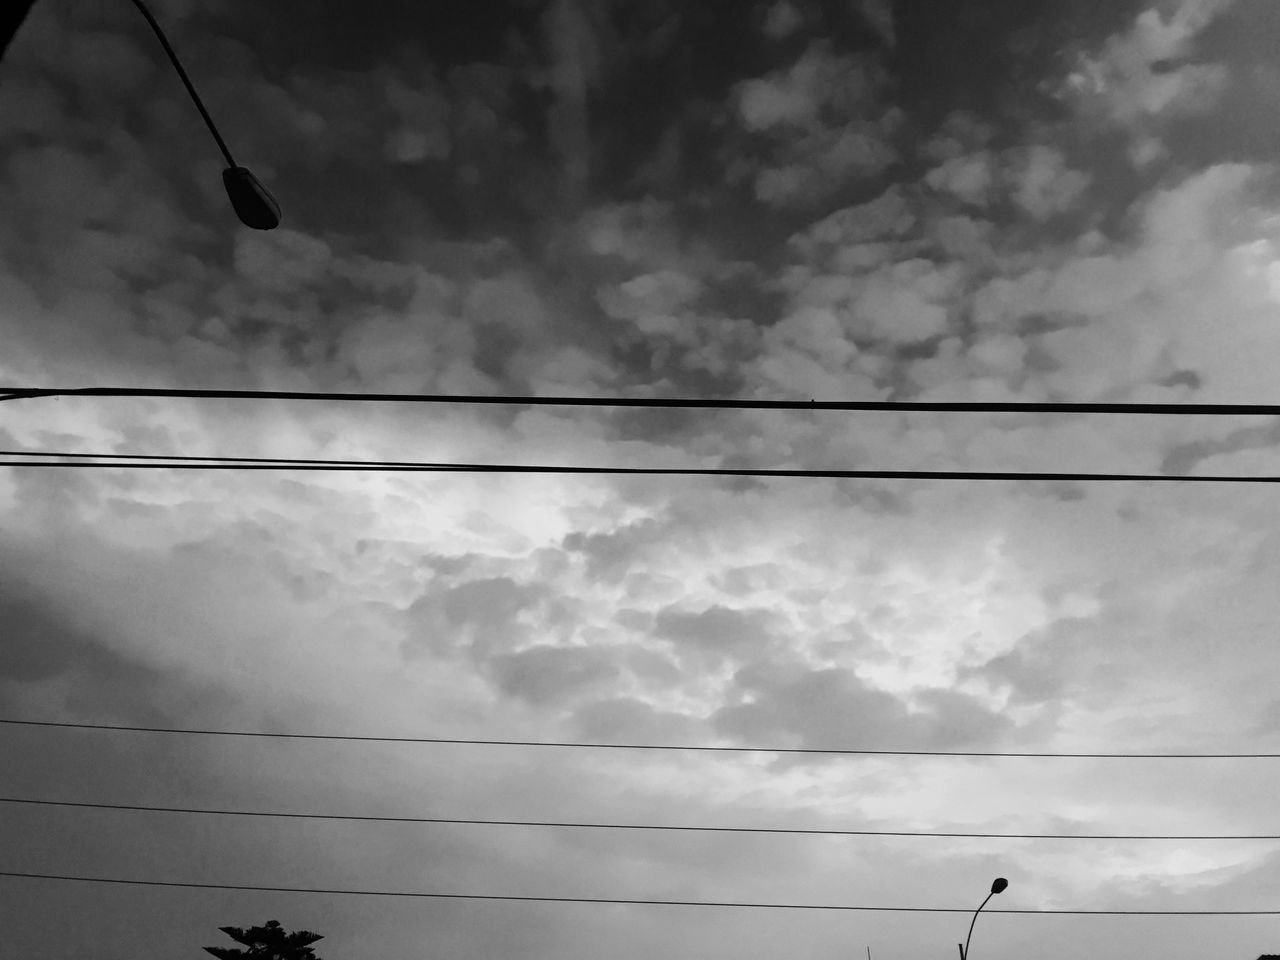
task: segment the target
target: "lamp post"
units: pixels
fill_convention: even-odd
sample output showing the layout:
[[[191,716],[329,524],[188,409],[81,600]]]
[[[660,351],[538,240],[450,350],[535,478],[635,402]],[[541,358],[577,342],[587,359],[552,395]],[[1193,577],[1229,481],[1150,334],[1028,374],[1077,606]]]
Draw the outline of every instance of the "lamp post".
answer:
[[[963,945],[958,944],[961,960],[968,960],[968,946],[977,917],[983,908],[993,895],[998,894],[1007,888],[1009,882],[1004,878],[997,878],[992,884],[990,891],[973,915],[966,940]]]
[[[131,0],[154,31],[229,166],[222,173],[223,184],[229,199],[241,222],[252,229],[269,230],[280,224],[280,207],[265,187],[247,168],[237,165],[163,31],[142,0]]]
[[[152,13],[141,0],[132,0],[156,35],[228,164],[222,175],[224,186],[232,206],[242,223],[253,229],[270,230],[279,225],[281,216],[279,205],[262,183],[246,168],[236,163],[167,38]],[[4,5],[5,11],[0,16],[0,57],[36,0],[19,0],[11,5]]]
[[[34,4],[34,0],[14,0],[0,8],[0,58],[2,58],[9,44]]]

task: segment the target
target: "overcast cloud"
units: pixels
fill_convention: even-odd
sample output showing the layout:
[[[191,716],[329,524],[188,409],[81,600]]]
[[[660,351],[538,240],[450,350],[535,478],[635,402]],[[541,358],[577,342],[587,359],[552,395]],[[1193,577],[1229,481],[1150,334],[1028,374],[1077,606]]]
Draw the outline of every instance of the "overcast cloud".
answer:
[[[272,233],[240,227],[221,192],[219,154],[132,4],[39,0],[0,65],[0,383],[16,386],[113,386],[587,396],[1274,403],[1280,340],[1280,192],[1275,169],[1280,8],[1270,0],[439,0],[432,2],[154,0],[154,7],[235,154],[279,197],[285,221]],[[1280,501],[1266,485],[991,483],[0,469],[0,718],[375,736],[936,751],[1280,753]],[[1,794],[20,798],[310,813],[947,832],[1275,834],[1275,762],[845,758],[206,738],[0,725]],[[184,882],[487,894],[976,908],[996,875],[1011,883],[990,909],[1278,910],[1280,859],[1275,843],[845,838],[324,822],[3,805],[0,870]],[[1280,474],[1280,432],[1271,419],[660,410],[63,398],[0,403],[0,449],[85,452],[611,465]],[[220,942],[217,926],[279,922],[320,932],[326,960],[642,960],[943,956],[966,932],[963,914],[837,913],[266,894],[0,878],[13,956],[169,960]],[[992,916],[976,925],[975,957],[1243,959],[1280,951],[1280,918]]]

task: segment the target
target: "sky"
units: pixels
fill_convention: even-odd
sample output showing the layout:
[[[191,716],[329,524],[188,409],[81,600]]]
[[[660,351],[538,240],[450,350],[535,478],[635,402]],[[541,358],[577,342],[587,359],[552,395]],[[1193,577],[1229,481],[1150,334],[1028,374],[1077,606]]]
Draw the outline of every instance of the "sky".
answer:
[[[152,5],[234,153],[280,200],[284,223],[269,233],[241,227],[221,191],[221,158],[148,27],[130,4],[39,0],[0,66],[0,385],[815,400],[1272,403],[1280,337],[1279,6],[1269,0],[708,0],[154,1]],[[1268,485],[29,469],[0,468],[0,719],[321,735],[942,752],[1280,753],[1280,500]],[[1280,951],[1280,916],[1068,916],[1003,910],[1280,910],[1280,842],[846,837],[329,821],[87,809],[2,802],[0,871],[183,883],[580,898],[976,908],[997,875],[1010,881],[974,928],[974,960],[1247,958]],[[925,832],[1100,834],[1275,834],[1280,760],[970,758],[612,750],[193,736],[0,724],[5,798],[314,814]],[[64,397],[0,403],[0,449],[45,451],[619,466],[1280,474],[1275,418],[663,409]],[[967,914],[819,911],[269,893],[0,877],[6,953],[34,959],[170,960],[229,943],[216,928],[279,922],[321,933],[325,960],[739,960],[943,957],[967,933]]]

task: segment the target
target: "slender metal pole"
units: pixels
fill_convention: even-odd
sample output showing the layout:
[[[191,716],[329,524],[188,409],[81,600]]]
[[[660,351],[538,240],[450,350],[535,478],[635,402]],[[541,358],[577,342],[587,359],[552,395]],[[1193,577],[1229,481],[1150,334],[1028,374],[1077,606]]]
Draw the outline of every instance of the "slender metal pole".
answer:
[[[968,946],[977,916],[996,891],[992,890],[987,896],[979,907],[975,912],[971,922],[968,934],[964,945],[961,950],[961,960],[967,960],[968,952]]]
[[[163,31],[150,11],[141,0],[131,0],[149,24],[159,40],[205,123],[226,160],[229,167],[233,168],[237,166],[230,152],[176,54]]]
[[[34,4],[34,0],[10,0],[0,11],[0,58],[2,58],[12,40]]]

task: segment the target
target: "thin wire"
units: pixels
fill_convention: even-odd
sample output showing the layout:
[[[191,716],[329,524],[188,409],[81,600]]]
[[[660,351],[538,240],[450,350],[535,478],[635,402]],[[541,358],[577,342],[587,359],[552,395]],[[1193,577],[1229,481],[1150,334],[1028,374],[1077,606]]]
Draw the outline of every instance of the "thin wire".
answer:
[[[826,911],[900,912],[919,913],[970,914],[971,908],[919,907],[792,903],[579,897],[391,891],[249,885],[128,879],[11,871],[0,871],[1,877],[149,886],[260,892],[469,900],[624,905]],[[993,909],[984,912],[991,914],[1100,916],[1278,916],[1280,910],[1092,910],[1068,909]]]
[[[1280,840],[1280,835],[1125,835],[1035,834],[862,830],[605,823],[585,822],[475,819],[273,812],[62,801],[38,799],[0,797],[0,803],[21,804],[120,811],[335,821],[550,828],[753,834],[818,836],[987,839],[1173,841],[1225,841],[1232,840],[1271,841]]]
[[[85,460],[85,459],[155,461],[165,461],[209,463],[251,464],[256,463],[290,465],[301,463],[309,463],[329,465],[348,465],[360,463],[372,466],[429,466],[433,468],[444,466],[436,464],[406,461],[356,461],[337,459],[320,459],[302,460],[298,458],[273,458],[222,456],[125,454],[29,450],[0,450],[0,457],[26,457],[33,456],[56,457]],[[7,465],[7,461],[0,461],[0,465]]]
[[[1118,482],[1229,483],[1280,484],[1280,476],[1190,475],[1048,472],[884,470],[855,470],[780,468],[701,468],[455,463],[252,458],[161,457],[157,459],[134,458],[129,455],[106,454],[99,458],[111,460],[103,464],[83,459],[63,461],[39,460],[3,460],[0,466],[21,468],[249,471],[432,473],[477,473],[500,474],[723,477],[965,481]],[[64,454],[54,451],[28,451],[25,455],[96,458],[95,454]],[[18,456],[24,452],[5,452],[6,456]]]
[[[909,412],[1103,414],[1137,415],[1280,416],[1280,404],[1115,403],[1101,402],[1066,403],[1044,402],[911,401],[816,401],[678,398],[469,395],[153,388],[52,388],[0,387],[0,401],[63,396],[314,400],[351,402],[448,403],[548,406],[674,408],[689,409],[818,410]]]
[[[541,747],[583,749],[742,753],[771,753],[791,755],[901,756],[979,758],[1097,759],[1280,759],[1278,753],[1091,753],[947,751],[799,748],[752,746],[624,744],[553,741],[336,735],[136,726],[46,721],[0,718],[0,724],[122,732],[301,740],[434,744],[476,746]]]

